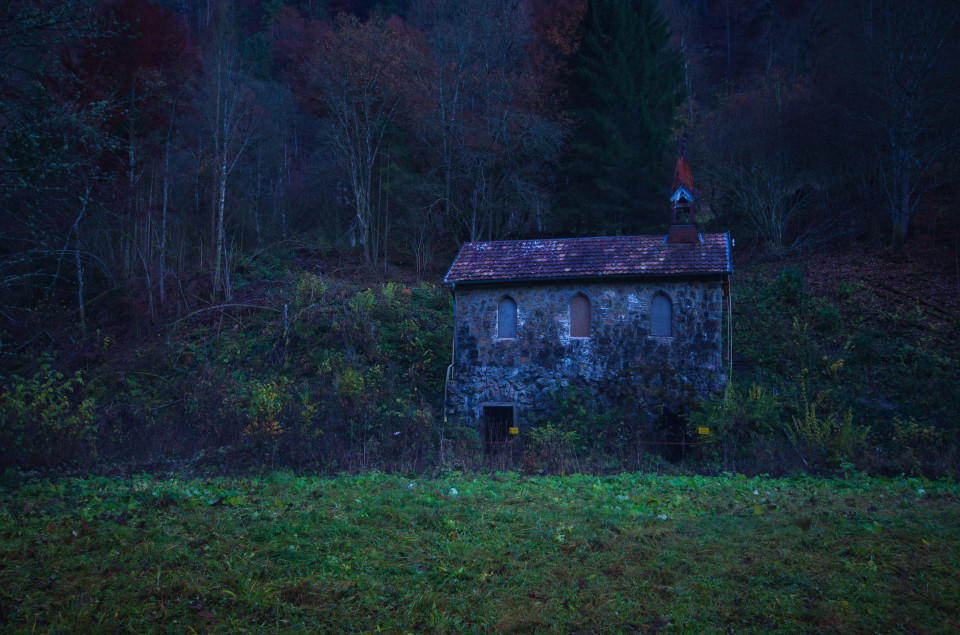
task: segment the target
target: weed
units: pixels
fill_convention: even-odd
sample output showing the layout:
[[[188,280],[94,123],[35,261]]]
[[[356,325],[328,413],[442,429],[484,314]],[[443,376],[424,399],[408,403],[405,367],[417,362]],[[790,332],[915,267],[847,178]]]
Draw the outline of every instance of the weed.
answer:
[[[736,472],[744,462],[756,461],[749,451],[756,437],[773,434],[781,428],[782,405],[774,394],[762,385],[756,383],[746,386],[732,381],[723,399],[706,404],[703,410],[690,413],[687,417],[692,429],[707,428],[710,432],[705,441],[711,446],[712,458],[721,464],[723,471]]]
[[[843,461],[855,462],[862,457],[870,428],[854,424],[852,412],[848,410],[839,414],[831,410],[828,393],[820,393],[811,399],[808,393],[804,371],[800,379],[801,411],[799,415],[791,417],[786,425],[787,436],[802,454],[813,457],[831,468],[838,468]]]

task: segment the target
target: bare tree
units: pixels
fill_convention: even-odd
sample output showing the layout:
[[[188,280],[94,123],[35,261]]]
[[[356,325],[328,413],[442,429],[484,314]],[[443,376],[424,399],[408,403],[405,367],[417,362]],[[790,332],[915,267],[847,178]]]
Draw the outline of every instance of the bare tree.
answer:
[[[162,201],[158,259],[159,303],[162,311],[165,303],[165,263],[167,248],[167,225],[169,194],[170,168],[170,144],[175,118],[175,109],[172,109],[164,146],[164,170],[162,180]]]
[[[382,154],[384,138],[390,126],[397,123],[410,90],[409,82],[418,76],[414,67],[415,51],[400,21],[392,19],[385,23],[375,20],[362,23],[354,17],[344,14],[338,18],[335,32],[322,47],[314,61],[312,78],[319,91],[319,96],[330,122],[330,139],[337,150],[341,164],[348,177],[354,216],[351,232],[353,240],[362,246],[365,262],[372,263],[374,222],[374,173]]]
[[[873,127],[878,148],[878,169],[892,224],[892,247],[898,251],[902,249],[910,221],[924,192],[930,185],[928,177],[932,168],[956,149],[959,138],[952,116],[960,98],[956,69],[960,28],[960,9],[956,3],[927,0],[906,3],[895,0],[864,0],[861,4],[860,23],[864,48],[864,63],[860,84],[866,97],[853,117]]]
[[[789,177],[781,164],[758,161],[748,165],[715,167],[712,176],[721,182],[732,203],[756,230],[759,236],[773,253],[779,255],[802,247],[816,238],[824,235],[823,223],[815,223],[801,228],[797,222],[799,218],[814,202],[815,194],[800,176]]]
[[[530,45],[534,37],[528,3],[518,0],[441,0],[416,2],[412,19],[428,32],[432,71],[428,79],[430,104],[421,112],[420,133],[438,169],[432,174],[445,217],[459,238],[471,240],[502,237],[522,229],[534,207],[530,193],[542,187],[544,170],[557,156],[563,129],[555,115],[543,106],[550,96],[545,86],[548,80],[530,61]]]
[[[213,172],[215,176],[216,190],[212,203],[211,234],[213,269],[212,287],[214,296],[218,294],[222,287],[225,299],[231,299],[231,290],[228,278],[229,257],[224,225],[228,180],[250,143],[258,115],[253,91],[237,45],[226,26],[227,14],[225,2],[221,9],[221,32],[210,62],[210,75],[212,79],[207,107],[207,118],[213,145]]]

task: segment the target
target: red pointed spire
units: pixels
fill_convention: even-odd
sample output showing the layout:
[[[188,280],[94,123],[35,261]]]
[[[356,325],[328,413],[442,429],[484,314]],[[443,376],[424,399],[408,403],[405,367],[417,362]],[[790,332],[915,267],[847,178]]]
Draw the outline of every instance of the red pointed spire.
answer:
[[[671,199],[676,203],[678,191],[681,187],[685,189],[690,198],[694,198],[696,194],[693,183],[692,174],[686,155],[686,145],[687,135],[685,131],[682,137],[681,144],[677,159],[671,192]]]
[[[676,194],[677,190],[682,187],[686,189],[691,195],[695,195],[695,190],[693,184],[691,170],[686,160],[685,153],[682,152],[678,157],[676,165],[672,188],[672,192]]]

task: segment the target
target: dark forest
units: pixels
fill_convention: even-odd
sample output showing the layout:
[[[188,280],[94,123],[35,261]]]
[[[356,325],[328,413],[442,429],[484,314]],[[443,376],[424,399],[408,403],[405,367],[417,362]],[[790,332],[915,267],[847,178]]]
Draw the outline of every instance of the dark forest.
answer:
[[[864,469],[945,471],[954,450],[942,450],[956,403],[954,341],[958,301],[958,144],[960,140],[960,9],[946,2],[774,0],[421,0],[53,1],[7,2],[0,11],[0,323],[6,465],[49,466],[180,456],[221,447],[231,465],[264,460],[336,470],[386,464],[424,466],[438,460],[443,376],[450,336],[449,301],[436,284],[464,241],[664,233],[669,220],[668,185],[682,135],[699,193],[697,224],[706,231],[731,232],[738,269],[734,346],[746,414],[721,403],[687,415],[735,422],[717,459],[725,469],[763,471],[818,468],[811,461],[772,433],[792,421],[821,415],[840,440],[807,442],[823,470],[851,461]],[[756,413],[761,393],[776,402],[777,424]],[[907,436],[925,449],[891,459]],[[803,393],[795,382],[801,370],[811,374]],[[848,416],[863,427],[842,432]],[[591,457],[611,449],[596,441]],[[670,434],[689,435],[685,422]]]

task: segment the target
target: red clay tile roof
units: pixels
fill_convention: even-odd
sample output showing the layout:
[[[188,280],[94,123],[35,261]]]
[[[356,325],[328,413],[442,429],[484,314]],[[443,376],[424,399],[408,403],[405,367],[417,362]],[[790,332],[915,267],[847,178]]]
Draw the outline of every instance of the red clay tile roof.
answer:
[[[633,277],[727,273],[732,271],[728,235],[724,234],[701,234],[703,242],[675,244],[666,244],[664,235],[522,240],[465,243],[444,279],[444,284],[459,283],[474,283],[590,277]]]

